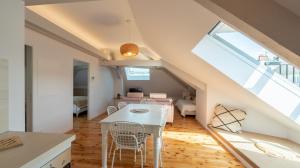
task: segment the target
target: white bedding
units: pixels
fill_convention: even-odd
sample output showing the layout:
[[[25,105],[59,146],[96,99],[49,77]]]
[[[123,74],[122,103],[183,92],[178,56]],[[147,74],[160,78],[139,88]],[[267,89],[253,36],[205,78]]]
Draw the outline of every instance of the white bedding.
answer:
[[[74,96],[73,99],[73,113],[76,114],[77,118],[78,117],[79,113],[86,111],[87,111],[88,107],[87,102],[87,96]]]
[[[179,99],[178,101],[177,99],[176,105],[179,110],[180,110],[181,114],[181,115],[185,117],[187,115],[195,115],[196,113],[196,107],[195,103],[191,100],[189,100]]]

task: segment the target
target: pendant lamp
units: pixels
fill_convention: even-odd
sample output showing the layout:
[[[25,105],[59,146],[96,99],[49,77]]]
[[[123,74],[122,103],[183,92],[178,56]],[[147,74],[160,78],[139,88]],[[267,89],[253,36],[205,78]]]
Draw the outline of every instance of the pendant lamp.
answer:
[[[120,53],[124,56],[129,57],[138,55],[139,51],[139,49],[138,45],[135,44],[131,42],[127,42],[129,43],[126,43],[122,45],[121,45],[120,49]],[[127,23],[129,28],[129,33],[131,37],[130,26],[130,20],[126,20]]]

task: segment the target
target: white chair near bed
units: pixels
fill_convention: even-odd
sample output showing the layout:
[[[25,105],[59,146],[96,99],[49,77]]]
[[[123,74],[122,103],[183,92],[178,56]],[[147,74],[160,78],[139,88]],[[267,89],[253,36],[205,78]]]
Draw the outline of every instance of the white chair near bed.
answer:
[[[121,109],[125,107],[126,105],[127,107],[127,102],[119,102],[118,105],[118,109]]]
[[[118,109],[118,108],[114,106],[108,106],[107,109],[107,114],[110,115],[119,110]]]
[[[143,98],[145,99],[140,99],[142,100],[138,103],[143,104],[150,104],[152,103],[147,100],[148,99]]]

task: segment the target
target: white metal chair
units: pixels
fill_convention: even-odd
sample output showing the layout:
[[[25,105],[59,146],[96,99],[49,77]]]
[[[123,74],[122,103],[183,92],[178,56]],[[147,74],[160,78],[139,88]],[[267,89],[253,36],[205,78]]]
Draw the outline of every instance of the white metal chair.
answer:
[[[165,150],[163,138],[163,132],[166,126],[167,122],[164,122],[164,123],[161,130],[160,129],[161,133],[160,131],[161,136],[161,140],[162,150],[164,151]],[[166,111],[168,111],[168,108],[165,106],[162,108]]]
[[[162,168],[163,166],[163,159],[162,152],[166,150],[165,149],[163,138],[163,132],[165,128],[166,124],[164,124],[160,131],[161,137],[161,144],[160,159],[160,163]]]
[[[113,106],[108,106],[107,109],[107,114],[110,115],[117,111],[118,111],[117,107]]]
[[[119,102],[118,105],[118,109],[120,109],[124,108],[127,104],[127,102]]]
[[[113,106],[108,106],[107,109],[107,114],[110,115],[116,112],[117,111],[118,111],[117,107]],[[112,149],[113,147],[113,141],[110,146],[110,148],[108,158],[110,158]]]
[[[164,125],[163,123],[161,130],[160,128],[161,140],[160,138],[161,144],[160,159],[160,164],[162,168],[163,166],[163,158],[162,154],[164,150],[165,152],[165,147],[163,139],[163,132],[166,126],[166,122],[164,122]],[[164,106],[164,108],[163,106],[164,110],[167,110],[167,107]]]
[[[143,149],[146,144],[145,143],[145,138],[146,138],[144,126],[141,124],[137,123],[118,121],[120,122],[115,122],[111,124],[110,128],[110,132],[114,142],[116,146],[113,153],[112,164],[112,168],[113,168],[114,164],[115,152],[118,150],[126,149],[135,151],[135,154],[134,161],[136,161],[136,151],[140,152],[141,154],[141,167],[143,168],[144,161],[143,156]],[[120,161],[121,159],[121,151],[120,153]]]

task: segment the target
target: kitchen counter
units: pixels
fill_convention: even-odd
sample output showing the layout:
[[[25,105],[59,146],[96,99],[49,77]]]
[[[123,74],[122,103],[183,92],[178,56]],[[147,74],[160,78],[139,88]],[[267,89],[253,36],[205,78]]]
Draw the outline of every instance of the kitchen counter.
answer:
[[[7,168],[35,168],[46,167],[47,163],[54,159],[67,150],[70,150],[71,146],[71,142],[75,140],[75,135],[63,134],[42,133],[16,132],[6,132],[1,134],[0,135],[0,139],[12,136],[18,136],[21,138],[23,145],[13,148],[2,151],[0,151],[0,167]],[[71,154],[66,154],[69,155]]]

